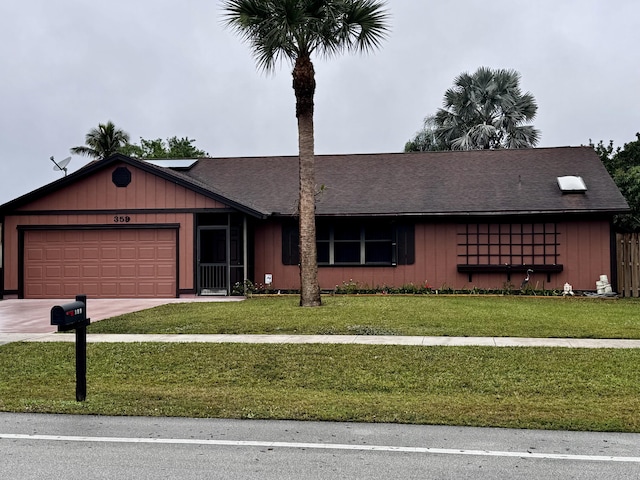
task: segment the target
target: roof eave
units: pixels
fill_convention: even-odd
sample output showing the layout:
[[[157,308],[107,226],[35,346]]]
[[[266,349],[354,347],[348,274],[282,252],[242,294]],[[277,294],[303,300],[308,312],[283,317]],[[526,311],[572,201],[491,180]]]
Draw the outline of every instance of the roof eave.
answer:
[[[384,213],[362,212],[347,212],[339,213],[335,212],[327,213],[318,213],[316,217],[467,217],[508,216],[525,215],[529,216],[536,215],[586,215],[584,214],[613,215],[630,213],[630,209],[618,208],[610,208],[608,209],[584,209],[580,210],[570,209],[544,210],[513,210],[491,211],[445,211],[423,212],[388,212]],[[276,216],[291,216],[291,214],[273,214]]]

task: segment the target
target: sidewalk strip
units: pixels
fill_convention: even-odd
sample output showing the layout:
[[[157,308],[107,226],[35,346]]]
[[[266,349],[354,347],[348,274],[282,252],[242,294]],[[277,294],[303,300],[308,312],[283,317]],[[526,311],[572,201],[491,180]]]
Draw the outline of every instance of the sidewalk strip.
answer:
[[[297,344],[346,344],[379,345],[432,346],[481,346],[504,347],[553,347],[576,348],[640,348],[640,340],[612,339],[531,338],[499,337],[393,336],[358,335],[294,335],[248,334],[244,335],[222,334],[87,334],[87,343],[127,343],[148,342],[181,343],[249,343],[280,344],[284,343]],[[75,342],[75,334],[4,334],[0,333],[0,344],[10,342]]]

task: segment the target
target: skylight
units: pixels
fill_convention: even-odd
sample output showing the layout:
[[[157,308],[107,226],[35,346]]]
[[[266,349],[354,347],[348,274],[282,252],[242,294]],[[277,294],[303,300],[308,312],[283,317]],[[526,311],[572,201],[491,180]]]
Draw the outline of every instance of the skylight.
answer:
[[[566,193],[584,193],[587,191],[587,187],[582,177],[578,176],[562,176],[557,178],[558,185],[563,194]]]
[[[169,168],[179,170],[186,170],[192,167],[198,160],[196,159],[150,159],[148,160],[144,160],[148,163],[161,167],[165,168]]]

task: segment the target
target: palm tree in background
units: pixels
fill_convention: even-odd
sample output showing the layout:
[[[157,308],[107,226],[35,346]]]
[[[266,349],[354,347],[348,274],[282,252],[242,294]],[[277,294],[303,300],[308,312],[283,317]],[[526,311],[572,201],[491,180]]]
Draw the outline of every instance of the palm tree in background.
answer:
[[[474,74],[464,73],[455,78],[454,86],[445,92],[444,107],[437,111],[435,118],[437,136],[452,150],[490,149],[495,148],[526,148],[535,146],[539,140],[539,131],[532,126],[523,124],[534,119],[537,111],[537,104],[532,94],[522,92],[519,86],[520,75],[517,71],[504,69],[494,70],[482,66]]]
[[[379,47],[388,30],[385,2],[374,0],[223,0],[225,24],[238,33],[251,47],[259,69],[270,73],[283,58],[293,64],[293,87],[296,99],[296,114],[298,122],[299,166],[299,230],[300,252],[301,306],[319,306],[321,302],[317,271],[315,212],[314,132],[313,119],[314,108],[315,74],[311,56],[315,53],[329,57],[346,51],[367,52]]]
[[[129,143],[129,134],[118,128],[110,121],[105,124],[99,124],[97,128],[93,128],[85,136],[85,145],[71,148],[70,151],[73,154],[86,156],[97,160],[106,158],[120,150],[125,145]]]
[[[417,132],[414,137],[405,144],[404,152],[441,151],[449,149],[439,137],[438,134],[438,126],[436,122],[435,115],[430,115],[424,118],[422,129]]]

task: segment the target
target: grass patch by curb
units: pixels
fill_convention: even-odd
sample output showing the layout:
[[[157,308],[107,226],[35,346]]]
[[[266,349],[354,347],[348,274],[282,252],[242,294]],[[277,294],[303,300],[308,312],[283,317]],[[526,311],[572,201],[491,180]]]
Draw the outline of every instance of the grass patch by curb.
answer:
[[[640,432],[640,371],[640,350],[597,350],[550,348],[414,347],[350,345],[148,344],[89,344],[87,402],[75,403],[74,348],[72,344],[17,343],[0,346],[0,407],[1,411],[97,414],[386,422],[579,430]]]

